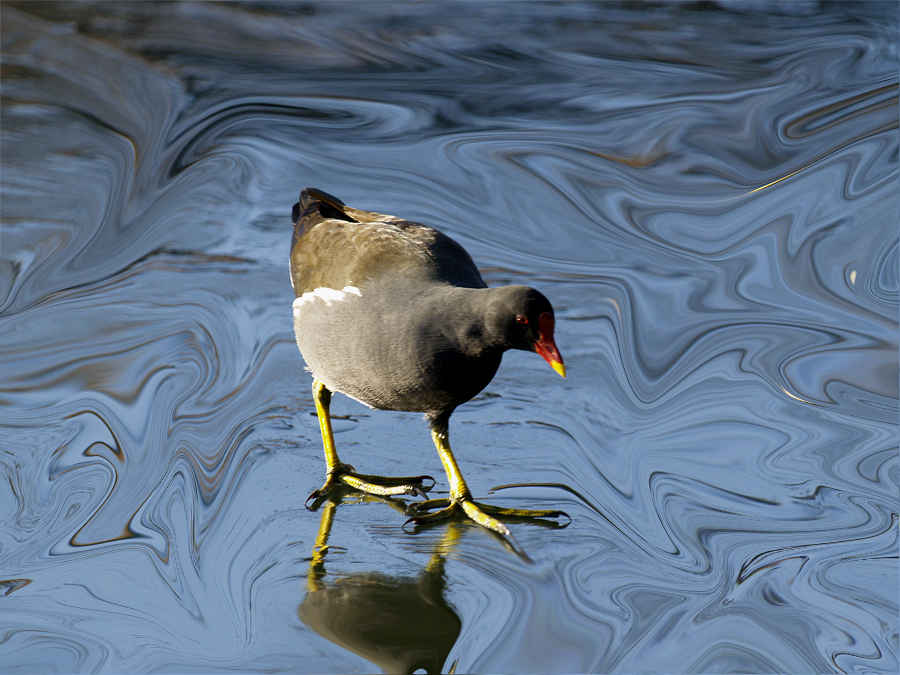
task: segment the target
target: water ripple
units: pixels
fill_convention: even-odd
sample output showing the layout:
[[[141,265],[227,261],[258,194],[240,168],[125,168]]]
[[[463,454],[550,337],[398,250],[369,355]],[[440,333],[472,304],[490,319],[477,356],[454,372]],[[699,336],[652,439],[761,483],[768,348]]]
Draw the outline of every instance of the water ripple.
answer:
[[[660,5],[405,3],[5,3],[3,8],[2,251],[0,258],[0,590],[0,667],[8,672],[202,670],[339,672],[422,667],[463,672],[897,672],[898,142],[897,3],[722,3]],[[477,528],[459,523],[403,533],[401,505],[345,494],[316,513],[300,507],[325,471],[306,372],[292,342],[286,262],[290,205],[306,185],[322,187],[352,205],[432,223],[465,244],[491,284],[531,283],[552,298],[569,375],[563,382],[532,354],[510,353],[488,390],[455,413],[450,434],[473,493],[499,504],[566,509],[573,521],[562,529],[513,525],[529,563]],[[440,474],[440,464],[417,415],[374,413],[335,396],[340,456],[368,472]],[[395,628],[405,610],[427,637],[414,646]]]

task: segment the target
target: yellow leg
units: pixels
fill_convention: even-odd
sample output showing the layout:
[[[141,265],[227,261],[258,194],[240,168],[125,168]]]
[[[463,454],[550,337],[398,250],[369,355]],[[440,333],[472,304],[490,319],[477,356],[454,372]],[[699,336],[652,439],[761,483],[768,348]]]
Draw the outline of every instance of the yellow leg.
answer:
[[[341,463],[336,451],[331,423],[330,411],[331,392],[322,382],[315,380],[313,384],[313,394],[323,442],[326,465],[326,481],[322,488],[314,491],[307,499],[307,505],[310,501],[324,497],[333,489],[338,481],[360,491],[379,496],[390,496],[406,494],[426,497],[425,491],[432,488],[435,480],[429,476],[388,477],[359,474],[349,465]],[[431,481],[431,485],[425,486],[425,481]]]
[[[552,518],[562,516],[569,517],[564,512],[556,510],[542,510],[508,509],[479,503],[474,501],[451,450],[448,437],[448,427],[446,422],[432,424],[432,437],[446,472],[450,486],[450,499],[437,499],[411,504],[407,511],[412,517],[408,522],[419,524],[431,522],[452,516],[461,509],[469,518],[483,527],[506,536],[510,535],[509,529],[493,516],[521,518]],[[427,513],[434,509],[441,509],[433,513]]]
[[[446,472],[450,486],[450,491],[451,499],[457,500],[466,499],[471,499],[471,494],[456,461],[449,444],[448,433],[446,426],[440,430],[432,428],[431,434],[441,460]]]
[[[328,475],[338,470],[341,465],[335,447],[330,416],[330,410],[331,392],[320,381],[315,380],[313,384],[313,393],[317,415],[322,435]]]

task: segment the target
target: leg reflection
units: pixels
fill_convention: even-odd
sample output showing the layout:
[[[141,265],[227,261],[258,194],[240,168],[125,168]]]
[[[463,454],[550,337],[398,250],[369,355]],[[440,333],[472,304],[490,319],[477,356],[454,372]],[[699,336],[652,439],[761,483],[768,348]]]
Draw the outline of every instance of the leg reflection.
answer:
[[[393,576],[374,571],[356,573],[331,581],[326,580],[325,560],[329,549],[328,542],[337,506],[342,496],[341,491],[335,490],[323,507],[319,530],[313,550],[307,580],[307,594],[298,608],[298,614],[303,623],[326,639],[364,658],[389,673],[412,673],[420,669],[430,673],[440,673],[461,631],[462,621],[444,597],[446,585],[444,570],[446,556],[460,535],[460,523],[450,523],[426,566],[415,576]],[[402,510],[406,505],[397,502],[395,508]]]

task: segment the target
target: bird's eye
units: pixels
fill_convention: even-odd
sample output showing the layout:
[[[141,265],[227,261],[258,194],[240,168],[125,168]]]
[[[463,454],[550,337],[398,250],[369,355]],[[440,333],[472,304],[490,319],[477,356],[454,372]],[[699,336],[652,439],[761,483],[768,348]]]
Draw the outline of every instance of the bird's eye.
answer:
[[[516,322],[523,325],[528,323],[528,318],[525,316],[520,314],[516,316]]]

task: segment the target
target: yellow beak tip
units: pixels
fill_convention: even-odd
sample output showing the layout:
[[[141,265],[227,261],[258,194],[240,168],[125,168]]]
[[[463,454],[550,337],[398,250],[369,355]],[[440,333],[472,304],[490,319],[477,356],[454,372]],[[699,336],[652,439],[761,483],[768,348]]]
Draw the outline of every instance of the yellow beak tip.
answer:
[[[550,365],[556,372],[564,378],[566,377],[566,369],[564,363],[554,362]]]

